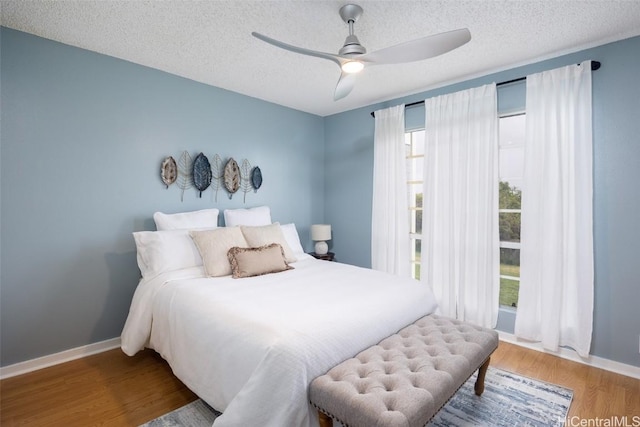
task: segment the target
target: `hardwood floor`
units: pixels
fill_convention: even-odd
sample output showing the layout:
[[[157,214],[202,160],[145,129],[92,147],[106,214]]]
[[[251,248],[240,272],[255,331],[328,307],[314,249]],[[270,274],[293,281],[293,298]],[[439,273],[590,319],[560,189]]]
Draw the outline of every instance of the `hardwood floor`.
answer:
[[[147,350],[129,358],[118,349],[0,381],[0,425],[9,426],[136,426],[197,399],[195,395],[173,376],[169,367],[154,351]],[[568,387],[574,390],[574,398],[569,414],[573,419],[566,426],[593,425],[625,425],[621,424],[587,424],[588,420],[620,418],[626,415],[628,426],[640,426],[640,380],[616,374],[510,344],[502,342],[491,359],[491,366]],[[633,424],[635,415],[638,422]]]
[[[588,420],[627,416],[628,427],[635,426],[640,426],[640,380],[607,371],[564,359],[548,354],[528,349],[512,344],[501,342],[491,359],[492,366],[533,378],[568,387],[574,391],[574,396],[568,416],[570,420],[575,417],[567,426],[590,426],[621,425],[612,423],[588,424]],[[633,425],[632,420],[635,415],[638,421]],[[578,419],[584,419],[584,424],[580,424]]]
[[[146,350],[133,357],[126,356],[120,349],[116,349],[34,372],[0,381],[0,425],[4,426],[137,426],[197,399],[196,395],[189,390],[174,376],[166,362],[153,350]]]

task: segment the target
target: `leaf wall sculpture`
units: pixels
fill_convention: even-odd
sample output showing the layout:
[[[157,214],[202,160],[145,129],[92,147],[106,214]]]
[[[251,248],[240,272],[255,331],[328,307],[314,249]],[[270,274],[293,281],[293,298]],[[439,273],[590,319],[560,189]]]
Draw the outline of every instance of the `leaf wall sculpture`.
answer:
[[[217,193],[221,186],[221,182],[223,177],[223,172],[222,161],[221,157],[217,154],[215,154],[211,162],[212,180],[210,185],[215,194],[215,200],[217,203]]]
[[[239,168],[237,162],[231,157],[227,162],[224,169],[224,183],[225,187],[229,193],[229,198],[231,199],[234,193],[238,191],[240,184],[240,179]]]
[[[261,187],[263,180],[262,174],[260,168],[257,166],[253,168],[253,169],[251,177],[251,182],[255,192],[257,193],[257,190]]]
[[[172,184],[176,181],[178,172],[177,171],[177,165],[174,158],[172,156],[168,156],[162,161],[161,168],[161,178],[167,189]]]
[[[212,172],[210,163],[206,156],[202,153],[198,154],[193,162],[193,179],[194,185],[199,192],[199,197],[202,198],[202,191],[206,190],[209,186],[211,182],[212,178]]]
[[[192,159],[189,153],[185,150],[181,155],[178,164],[178,176],[177,183],[178,187],[182,190],[181,197],[181,201],[183,201],[184,191],[193,187],[193,175],[192,177],[193,168]]]
[[[248,159],[243,159],[240,169],[240,176],[241,180],[240,187],[244,194],[243,203],[246,203],[246,194],[251,191],[252,187],[251,178],[251,165]]]
[[[211,187],[213,191],[212,197],[217,203],[217,192],[223,186],[228,191],[230,200],[240,188],[244,194],[243,203],[246,203],[246,195],[253,188],[256,193],[263,183],[263,177],[260,168],[252,166],[248,159],[243,159],[240,167],[233,158],[229,158],[225,164],[219,155],[215,154],[210,162],[202,151],[193,159],[186,149],[181,154],[177,162],[172,156],[168,156],[163,159],[161,166],[161,179],[167,188],[175,182],[181,191],[181,201],[184,201],[184,191],[194,187],[199,191],[199,197],[202,198],[202,192]]]

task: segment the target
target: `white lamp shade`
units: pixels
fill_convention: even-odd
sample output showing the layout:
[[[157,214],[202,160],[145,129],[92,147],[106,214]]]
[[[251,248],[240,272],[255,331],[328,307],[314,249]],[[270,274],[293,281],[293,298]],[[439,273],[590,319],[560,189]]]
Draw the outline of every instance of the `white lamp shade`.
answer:
[[[325,224],[316,224],[311,226],[311,239],[314,241],[322,241],[331,240],[331,225]]]

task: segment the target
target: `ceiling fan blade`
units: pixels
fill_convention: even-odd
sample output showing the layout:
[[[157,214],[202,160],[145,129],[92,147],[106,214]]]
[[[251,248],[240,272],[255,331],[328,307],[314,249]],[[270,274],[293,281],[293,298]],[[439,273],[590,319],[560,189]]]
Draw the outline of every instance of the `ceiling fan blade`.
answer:
[[[291,45],[271,38],[253,31],[251,34],[255,37],[265,42],[280,48],[297,53],[309,56],[312,56],[329,60],[335,62],[339,67],[345,61],[337,55],[307,49]]]
[[[394,64],[418,61],[437,56],[457,48],[465,44],[471,39],[471,35],[468,29],[464,28],[425,37],[378,50],[373,52],[358,56],[357,59],[371,64]]]
[[[351,92],[355,85],[356,79],[357,74],[342,72],[335,89],[334,96],[334,102],[345,97]]]

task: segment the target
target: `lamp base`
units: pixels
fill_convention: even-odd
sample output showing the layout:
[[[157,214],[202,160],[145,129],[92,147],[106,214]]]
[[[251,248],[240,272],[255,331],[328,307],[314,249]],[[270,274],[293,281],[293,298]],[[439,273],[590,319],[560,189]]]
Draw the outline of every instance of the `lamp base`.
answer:
[[[324,255],[328,253],[328,246],[326,242],[324,241],[317,241],[315,244],[315,253],[319,255]]]

